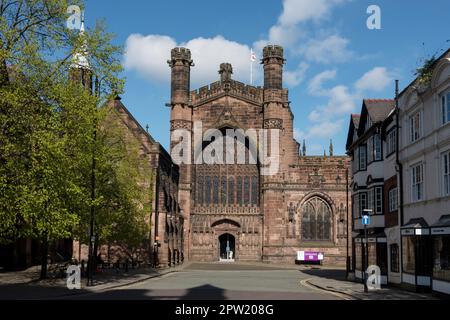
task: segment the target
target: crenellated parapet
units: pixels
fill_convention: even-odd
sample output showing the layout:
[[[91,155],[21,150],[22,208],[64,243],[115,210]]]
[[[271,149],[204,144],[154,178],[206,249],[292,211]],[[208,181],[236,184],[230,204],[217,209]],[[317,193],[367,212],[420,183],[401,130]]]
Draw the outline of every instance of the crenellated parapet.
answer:
[[[219,81],[211,83],[210,85],[204,86],[196,90],[190,91],[190,101],[193,106],[199,105],[205,103],[222,95],[226,94],[234,96],[259,104],[263,103],[264,91],[261,87],[257,87],[249,85],[246,85],[243,83],[229,78],[225,81]]]
[[[188,99],[190,87],[190,67],[193,66],[193,62],[191,58],[191,53],[189,49],[180,47],[176,47],[171,50],[171,59],[167,61],[171,70],[171,104],[188,104]]]

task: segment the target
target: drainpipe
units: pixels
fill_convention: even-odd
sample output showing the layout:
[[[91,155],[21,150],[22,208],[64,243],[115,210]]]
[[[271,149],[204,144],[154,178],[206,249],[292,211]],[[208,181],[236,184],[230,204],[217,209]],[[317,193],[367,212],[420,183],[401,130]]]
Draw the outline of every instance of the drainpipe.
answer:
[[[398,208],[400,219],[399,231],[400,233],[400,249],[399,256],[400,265],[399,267],[400,273],[402,276],[403,266],[403,250],[402,241],[401,228],[404,224],[404,211],[403,204],[404,206],[403,189],[403,168],[402,164],[399,159],[400,139],[400,123],[399,118],[400,114],[399,103],[399,82],[397,79],[395,82],[396,85],[395,90],[395,101],[396,133],[396,164],[398,176],[397,186],[398,190],[399,200]]]
[[[346,172],[346,234],[346,279],[348,279],[348,276],[350,268],[349,244],[349,228],[348,230],[349,224],[349,171],[347,167]]]

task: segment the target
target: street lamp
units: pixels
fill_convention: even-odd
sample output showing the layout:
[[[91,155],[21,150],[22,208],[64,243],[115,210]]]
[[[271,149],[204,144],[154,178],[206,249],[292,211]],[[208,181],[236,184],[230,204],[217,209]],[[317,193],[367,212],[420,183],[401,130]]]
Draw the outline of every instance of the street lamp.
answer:
[[[364,209],[363,211],[365,214],[362,219],[364,227],[365,241],[365,247],[364,245],[365,250],[364,257],[365,255],[363,272],[364,292],[366,293],[368,292],[367,281],[367,276],[366,272],[368,267],[368,241],[367,226],[369,223],[369,216],[372,215],[373,211],[372,209]]]
[[[97,117],[95,114],[93,133],[93,144],[91,170],[91,197],[90,216],[89,245],[88,270],[87,285],[92,287],[93,283],[93,273],[96,267],[96,263],[95,240],[95,212],[95,208],[94,203],[96,195],[95,196],[96,182],[96,177],[95,173],[96,169],[96,146],[95,146],[97,138]],[[98,76],[96,76],[94,87],[94,95],[99,98],[100,95],[100,90],[102,81],[106,78],[106,75],[99,80]]]

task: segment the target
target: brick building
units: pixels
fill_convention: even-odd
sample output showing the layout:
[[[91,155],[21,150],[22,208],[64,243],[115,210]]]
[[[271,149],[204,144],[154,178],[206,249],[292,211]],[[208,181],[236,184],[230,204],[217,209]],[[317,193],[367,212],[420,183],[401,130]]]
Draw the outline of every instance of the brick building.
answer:
[[[179,131],[188,132],[187,138],[193,147],[189,149],[191,159],[198,159],[217,138],[198,140],[195,136],[195,123],[201,123],[201,137],[207,136],[210,131],[216,129],[215,134],[228,130],[271,129],[279,132],[279,170],[275,175],[262,175],[263,162],[259,160],[253,164],[247,161],[256,147],[250,136],[245,136],[245,162],[207,164],[195,161],[180,164],[179,199],[182,215],[185,221],[184,246],[185,257],[191,260],[214,261],[227,257],[226,252],[233,251],[235,260],[278,262],[294,263],[297,250],[311,250],[324,252],[325,262],[345,264],[346,248],[347,206],[346,177],[349,160],[346,156],[333,156],[332,145],[328,156],[306,156],[305,144],[300,152],[301,146],[293,137],[293,117],[287,91],[282,85],[284,59],[282,46],[268,46],[263,49],[264,87],[256,87],[232,80],[232,66],[226,62],[220,65],[220,80],[190,92],[190,70],[193,65],[190,51],[185,48],[174,48],[171,52],[171,58],[168,62],[171,69],[171,101],[168,105],[171,112],[171,158],[182,155],[174,153],[173,148],[185,138],[180,138]],[[217,158],[225,159],[230,151],[225,149]],[[237,148],[237,143],[233,143],[233,148]]]

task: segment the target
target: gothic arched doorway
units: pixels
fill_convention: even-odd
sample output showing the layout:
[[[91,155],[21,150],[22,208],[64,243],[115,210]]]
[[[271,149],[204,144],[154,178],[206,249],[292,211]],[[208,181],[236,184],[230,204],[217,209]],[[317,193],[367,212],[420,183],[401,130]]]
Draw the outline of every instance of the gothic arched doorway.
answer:
[[[233,261],[235,257],[235,237],[232,235],[228,233],[224,233],[218,237],[219,243],[219,256],[220,260],[226,260]]]

